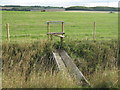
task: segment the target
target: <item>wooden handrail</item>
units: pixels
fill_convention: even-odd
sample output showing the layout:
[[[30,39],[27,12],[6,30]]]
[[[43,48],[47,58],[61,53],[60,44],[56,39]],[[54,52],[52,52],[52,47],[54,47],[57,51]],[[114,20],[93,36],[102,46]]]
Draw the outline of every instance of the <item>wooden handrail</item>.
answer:
[[[63,32],[48,32],[50,33],[46,33],[49,34],[66,34]]]

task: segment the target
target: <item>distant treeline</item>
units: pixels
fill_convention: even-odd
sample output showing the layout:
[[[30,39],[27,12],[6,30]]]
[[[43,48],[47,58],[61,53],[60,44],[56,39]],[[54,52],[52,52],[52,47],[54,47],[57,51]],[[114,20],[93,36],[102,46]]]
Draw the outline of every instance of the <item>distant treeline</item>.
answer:
[[[45,6],[26,6],[12,5],[3,5],[5,6],[0,6],[1,7],[5,8],[1,10],[5,10],[16,11],[27,11],[34,10],[47,9],[55,9],[53,8],[57,9],[55,8],[59,9],[63,9],[65,7],[59,7]],[[106,7],[102,6],[92,7],[78,6],[71,6],[73,7],[68,7],[64,9],[68,11],[69,10],[78,10],[91,11],[118,11],[118,8],[114,7]],[[11,7],[13,8],[10,8]]]
[[[3,10],[14,11],[27,11],[34,10],[47,9],[52,9],[56,8],[60,9],[64,7],[59,7],[45,6],[26,6],[12,5],[7,5],[3,6],[0,6],[4,8]],[[13,8],[10,8],[11,7]]]
[[[118,8],[112,7],[102,7],[104,6],[91,7],[79,6],[74,6],[66,8],[66,10],[78,10],[91,11],[118,11]]]

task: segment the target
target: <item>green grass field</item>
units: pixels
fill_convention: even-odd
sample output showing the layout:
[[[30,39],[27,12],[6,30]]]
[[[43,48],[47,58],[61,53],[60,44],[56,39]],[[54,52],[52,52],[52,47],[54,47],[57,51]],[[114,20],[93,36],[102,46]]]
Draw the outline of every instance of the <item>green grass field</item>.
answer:
[[[65,23],[65,32],[66,38],[81,39],[92,39],[93,22],[95,21],[96,23],[96,36],[98,40],[102,40],[117,39],[118,27],[118,14],[114,13],[89,13],[71,12],[33,12],[15,11],[3,11],[2,14],[2,37],[4,41],[6,38],[6,29],[5,24],[8,23],[10,24],[10,30],[11,40],[30,40],[45,39],[47,38],[46,33],[47,32],[46,21],[52,21],[50,20],[57,21],[64,21]],[[51,31],[57,32],[61,31],[61,25],[59,24],[52,24],[51,27]]]

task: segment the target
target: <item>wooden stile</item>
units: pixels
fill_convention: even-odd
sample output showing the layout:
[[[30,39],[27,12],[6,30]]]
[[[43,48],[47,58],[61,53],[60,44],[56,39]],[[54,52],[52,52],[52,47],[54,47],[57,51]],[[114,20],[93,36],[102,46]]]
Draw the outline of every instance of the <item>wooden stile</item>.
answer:
[[[51,39],[52,41],[53,36],[61,37],[60,38],[60,44],[61,42],[60,46],[62,46],[63,38],[66,37],[62,34],[66,34],[64,32],[64,21],[47,21],[47,30],[48,40]],[[62,32],[50,32],[50,23],[62,23]]]

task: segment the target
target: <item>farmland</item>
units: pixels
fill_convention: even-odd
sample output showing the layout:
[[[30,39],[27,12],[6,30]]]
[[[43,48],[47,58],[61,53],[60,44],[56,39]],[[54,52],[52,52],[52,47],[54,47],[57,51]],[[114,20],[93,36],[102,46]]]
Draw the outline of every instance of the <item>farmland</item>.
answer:
[[[96,39],[100,40],[104,40],[117,39],[118,35],[117,36],[118,30],[118,14],[114,13],[89,13],[71,12],[35,12],[13,11],[3,11],[2,14],[3,18],[2,19],[2,37],[4,41],[6,38],[6,31],[5,24],[8,23],[10,24],[10,30],[11,40],[16,40],[18,41],[23,39],[25,40],[29,40],[46,39],[46,32],[47,30],[46,25],[46,21],[64,21],[65,23],[65,28],[66,38],[79,39],[79,40],[84,39],[92,39],[93,23],[95,20],[96,24]],[[61,26],[58,24],[52,24],[51,26],[51,30],[54,32],[58,32],[61,30]]]

